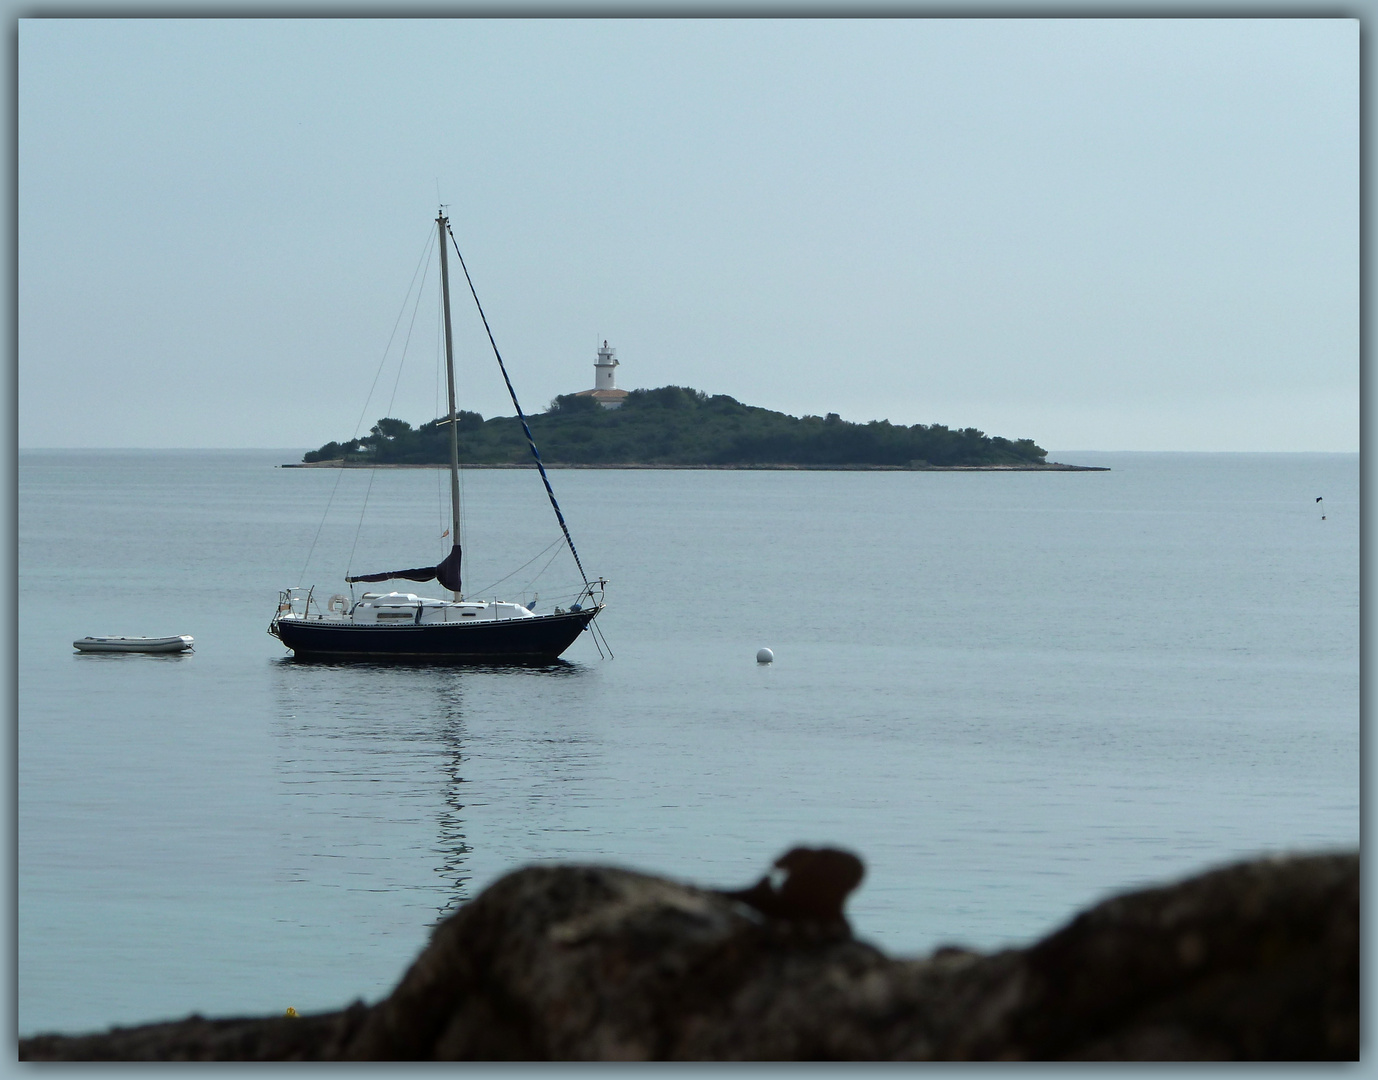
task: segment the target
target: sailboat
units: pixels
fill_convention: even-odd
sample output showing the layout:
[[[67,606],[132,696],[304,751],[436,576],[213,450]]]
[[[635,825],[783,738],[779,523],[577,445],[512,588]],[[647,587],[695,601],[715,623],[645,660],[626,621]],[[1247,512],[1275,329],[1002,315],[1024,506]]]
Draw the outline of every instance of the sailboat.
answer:
[[[557,659],[586,629],[596,632],[592,622],[602,610],[605,579],[590,580],[585,573],[536,446],[442,207],[435,221],[439,235],[442,304],[448,392],[449,458],[452,549],[438,565],[345,577],[351,595],[334,594],[322,608],[312,589],[284,589],[268,630],[299,658],[407,658],[495,663],[545,661]],[[569,607],[538,614],[520,603],[463,596],[460,522],[458,432],[446,238],[454,247],[561,529],[583,580],[583,587]],[[434,599],[411,592],[365,592],[355,600],[352,587],[359,583],[378,583],[397,579],[422,583],[435,580],[451,597]]]

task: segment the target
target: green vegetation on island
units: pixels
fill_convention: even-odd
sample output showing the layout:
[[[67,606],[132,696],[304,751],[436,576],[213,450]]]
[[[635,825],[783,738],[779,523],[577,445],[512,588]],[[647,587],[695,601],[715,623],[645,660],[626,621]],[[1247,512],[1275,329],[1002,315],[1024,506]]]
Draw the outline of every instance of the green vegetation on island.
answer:
[[[765,466],[770,465],[866,467],[1036,466],[1045,464],[1047,452],[1028,439],[1012,440],[987,435],[973,427],[954,431],[942,425],[896,425],[884,420],[859,423],[843,421],[837,415],[796,417],[683,387],[669,386],[629,392],[618,410],[603,409],[591,396],[560,395],[544,413],[527,417],[544,462],[555,465]],[[306,463],[340,461],[347,464],[440,465],[449,461],[448,419],[436,419],[416,428],[396,418],[383,418],[364,437],[344,444],[332,442],[303,456]],[[484,418],[476,412],[459,412],[459,450],[461,463],[476,465],[526,464],[532,458],[516,416]]]

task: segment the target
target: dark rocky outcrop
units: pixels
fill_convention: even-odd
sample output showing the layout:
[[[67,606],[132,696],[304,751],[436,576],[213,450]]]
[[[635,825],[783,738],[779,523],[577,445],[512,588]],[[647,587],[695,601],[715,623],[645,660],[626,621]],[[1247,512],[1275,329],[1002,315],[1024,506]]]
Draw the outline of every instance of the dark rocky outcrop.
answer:
[[[369,1008],[360,1002],[341,1012],[295,1018],[208,1020],[199,1017],[84,1036],[46,1035],[20,1040],[21,1060],[826,1059],[1355,1060],[1359,1052],[1359,859],[1353,853],[1260,859],[1216,870],[1179,884],[1129,893],[1098,904],[1032,947],[984,954],[949,947],[921,959],[892,959],[851,936],[840,901],[861,877],[861,861],[843,852],[795,849],[757,886],[725,894],[623,870],[575,866],[526,868],[499,881],[437,928],[431,942],[387,999]]]

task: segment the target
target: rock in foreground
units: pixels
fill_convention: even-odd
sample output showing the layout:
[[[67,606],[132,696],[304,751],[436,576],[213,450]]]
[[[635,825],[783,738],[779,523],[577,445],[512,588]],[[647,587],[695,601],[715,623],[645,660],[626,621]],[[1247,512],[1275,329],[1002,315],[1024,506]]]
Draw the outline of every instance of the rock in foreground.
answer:
[[[861,876],[860,862],[846,853],[800,849],[780,859],[783,884],[766,879],[751,889],[725,894],[622,870],[573,866],[523,869],[499,881],[441,925],[394,992],[378,1005],[297,1018],[207,1020],[199,1017],[84,1036],[43,1035],[19,1041],[19,1057],[28,1060],[145,1060],[662,1059],[731,1060],[1192,1059],[1357,1060],[1359,1052],[1359,859],[1351,854],[1271,858],[1234,865],[1165,887],[1133,892],[1098,904],[1031,948],[981,954],[948,948],[922,959],[893,959],[851,937],[840,901]]]

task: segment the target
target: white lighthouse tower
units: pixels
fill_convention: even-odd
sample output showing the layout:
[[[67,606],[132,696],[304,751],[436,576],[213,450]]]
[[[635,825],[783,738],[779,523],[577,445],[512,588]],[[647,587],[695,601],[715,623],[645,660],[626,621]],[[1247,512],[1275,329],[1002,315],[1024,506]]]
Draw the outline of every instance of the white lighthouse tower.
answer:
[[[617,389],[615,372],[619,362],[614,351],[605,339],[598,350],[595,362],[595,385],[593,389],[579,392],[576,396],[591,396],[605,409],[620,408],[629,391]]]
[[[615,350],[609,347],[606,338],[602,346],[597,352],[597,357],[595,361],[595,390],[615,390],[615,370],[619,362],[616,358]]]

